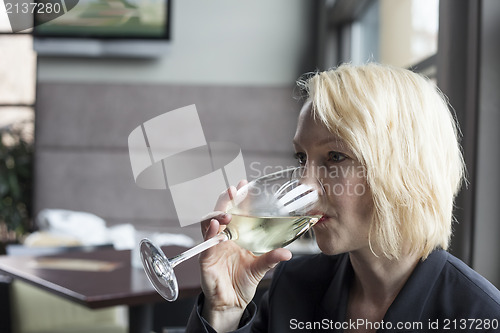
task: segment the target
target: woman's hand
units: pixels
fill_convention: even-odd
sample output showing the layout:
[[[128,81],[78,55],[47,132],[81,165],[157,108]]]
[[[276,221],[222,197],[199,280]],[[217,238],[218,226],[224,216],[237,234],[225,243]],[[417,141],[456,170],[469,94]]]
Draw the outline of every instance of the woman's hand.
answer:
[[[267,271],[281,261],[289,260],[291,256],[290,250],[282,249],[277,249],[257,257],[251,252],[240,247],[230,240],[219,244],[207,250],[200,255],[200,260],[202,275],[202,287],[205,297],[203,316],[217,332],[221,332],[236,329],[243,313],[255,294],[257,286]],[[221,232],[231,220],[230,214],[220,214],[215,218],[202,222],[202,231],[205,239],[211,238]],[[215,210],[224,211],[236,193],[237,188],[231,187],[219,197]],[[247,183],[243,181],[238,184],[238,189]]]

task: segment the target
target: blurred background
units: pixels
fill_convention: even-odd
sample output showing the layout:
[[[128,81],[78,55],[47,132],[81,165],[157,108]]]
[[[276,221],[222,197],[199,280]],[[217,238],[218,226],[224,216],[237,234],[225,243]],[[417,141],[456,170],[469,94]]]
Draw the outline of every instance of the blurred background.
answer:
[[[134,182],[128,154],[127,137],[132,130],[151,118],[187,105],[196,104],[207,141],[228,141],[240,145],[250,179],[275,167],[295,164],[291,142],[301,104],[295,82],[304,73],[331,68],[343,62],[360,63],[373,61],[409,68],[430,77],[448,97],[457,114],[463,134],[462,144],[468,171],[468,184],[457,199],[452,252],[499,287],[500,283],[500,208],[499,143],[500,107],[500,46],[498,42],[500,2],[493,0],[267,0],[87,1],[65,2],[73,10],[35,28],[14,33],[6,13],[8,0],[0,4],[0,242],[5,253],[5,245],[23,243],[27,236],[40,229],[36,216],[48,209],[90,213],[102,219],[106,227],[130,226],[137,231],[188,235],[196,243],[201,238],[198,225],[180,228],[169,191],[140,189]],[[49,21],[54,17],[40,17],[38,23]]]

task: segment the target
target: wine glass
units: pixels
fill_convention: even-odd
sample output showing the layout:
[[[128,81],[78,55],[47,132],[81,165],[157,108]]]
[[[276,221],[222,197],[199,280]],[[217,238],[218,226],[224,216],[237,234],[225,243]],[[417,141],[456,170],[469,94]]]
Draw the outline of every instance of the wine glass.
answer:
[[[306,232],[321,218],[316,207],[323,189],[319,182],[308,184],[302,181],[303,168],[291,168],[263,176],[248,183],[239,189],[231,201],[226,211],[232,214],[232,220],[222,232],[198,245],[172,258],[168,259],[160,248],[156,247],[148,238],[140,241],[140,255],[147,276],[159,294],[169,301],[176,301],[178,294],[178,287],[173,268],[182,262],[222,242],[230,240],[235,242],[240,246],[257,254],[264,253],[274,249],[288,245]]]

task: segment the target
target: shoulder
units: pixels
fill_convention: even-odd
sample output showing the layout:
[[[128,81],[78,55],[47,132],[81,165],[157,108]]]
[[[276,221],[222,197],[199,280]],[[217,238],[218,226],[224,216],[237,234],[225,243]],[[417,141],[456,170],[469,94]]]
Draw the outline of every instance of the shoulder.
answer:
[[[472,296],[476,299],[482,299],[485,301],[492,303],[492,305],[499,307],[500,305],[500,291],[490,282],[459,259],[450,254],[448,254],[446,263],[443,270],[443,276],[445,281],[450,282],[456,281],[457,286],[461,286],[468,287],[456,291],[459,295],[466,296]]]
[[[500,291],[486,279],[459,259],[444,251],[440,251],[439,255],[443,257],[444,261],[443,267],[434,288],[433,296],[435,304],[440,304],[443,313],[450,315],[461,316],[468,316],[471,318],[485,318],[493,316],[497,317],[500,316]]]

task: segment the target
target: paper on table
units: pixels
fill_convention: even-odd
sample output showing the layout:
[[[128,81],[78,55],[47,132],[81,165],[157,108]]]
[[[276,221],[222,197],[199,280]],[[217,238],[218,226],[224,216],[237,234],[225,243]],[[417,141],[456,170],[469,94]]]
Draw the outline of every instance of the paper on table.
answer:
[[[101,261],[97,260],[79,259],[50,258],[40,258],[32,261],[28,264],[33,268],[44,269],[75,270],[76,271],[83,271],[106,272],[113,271],[122,264],[118,262]]]

